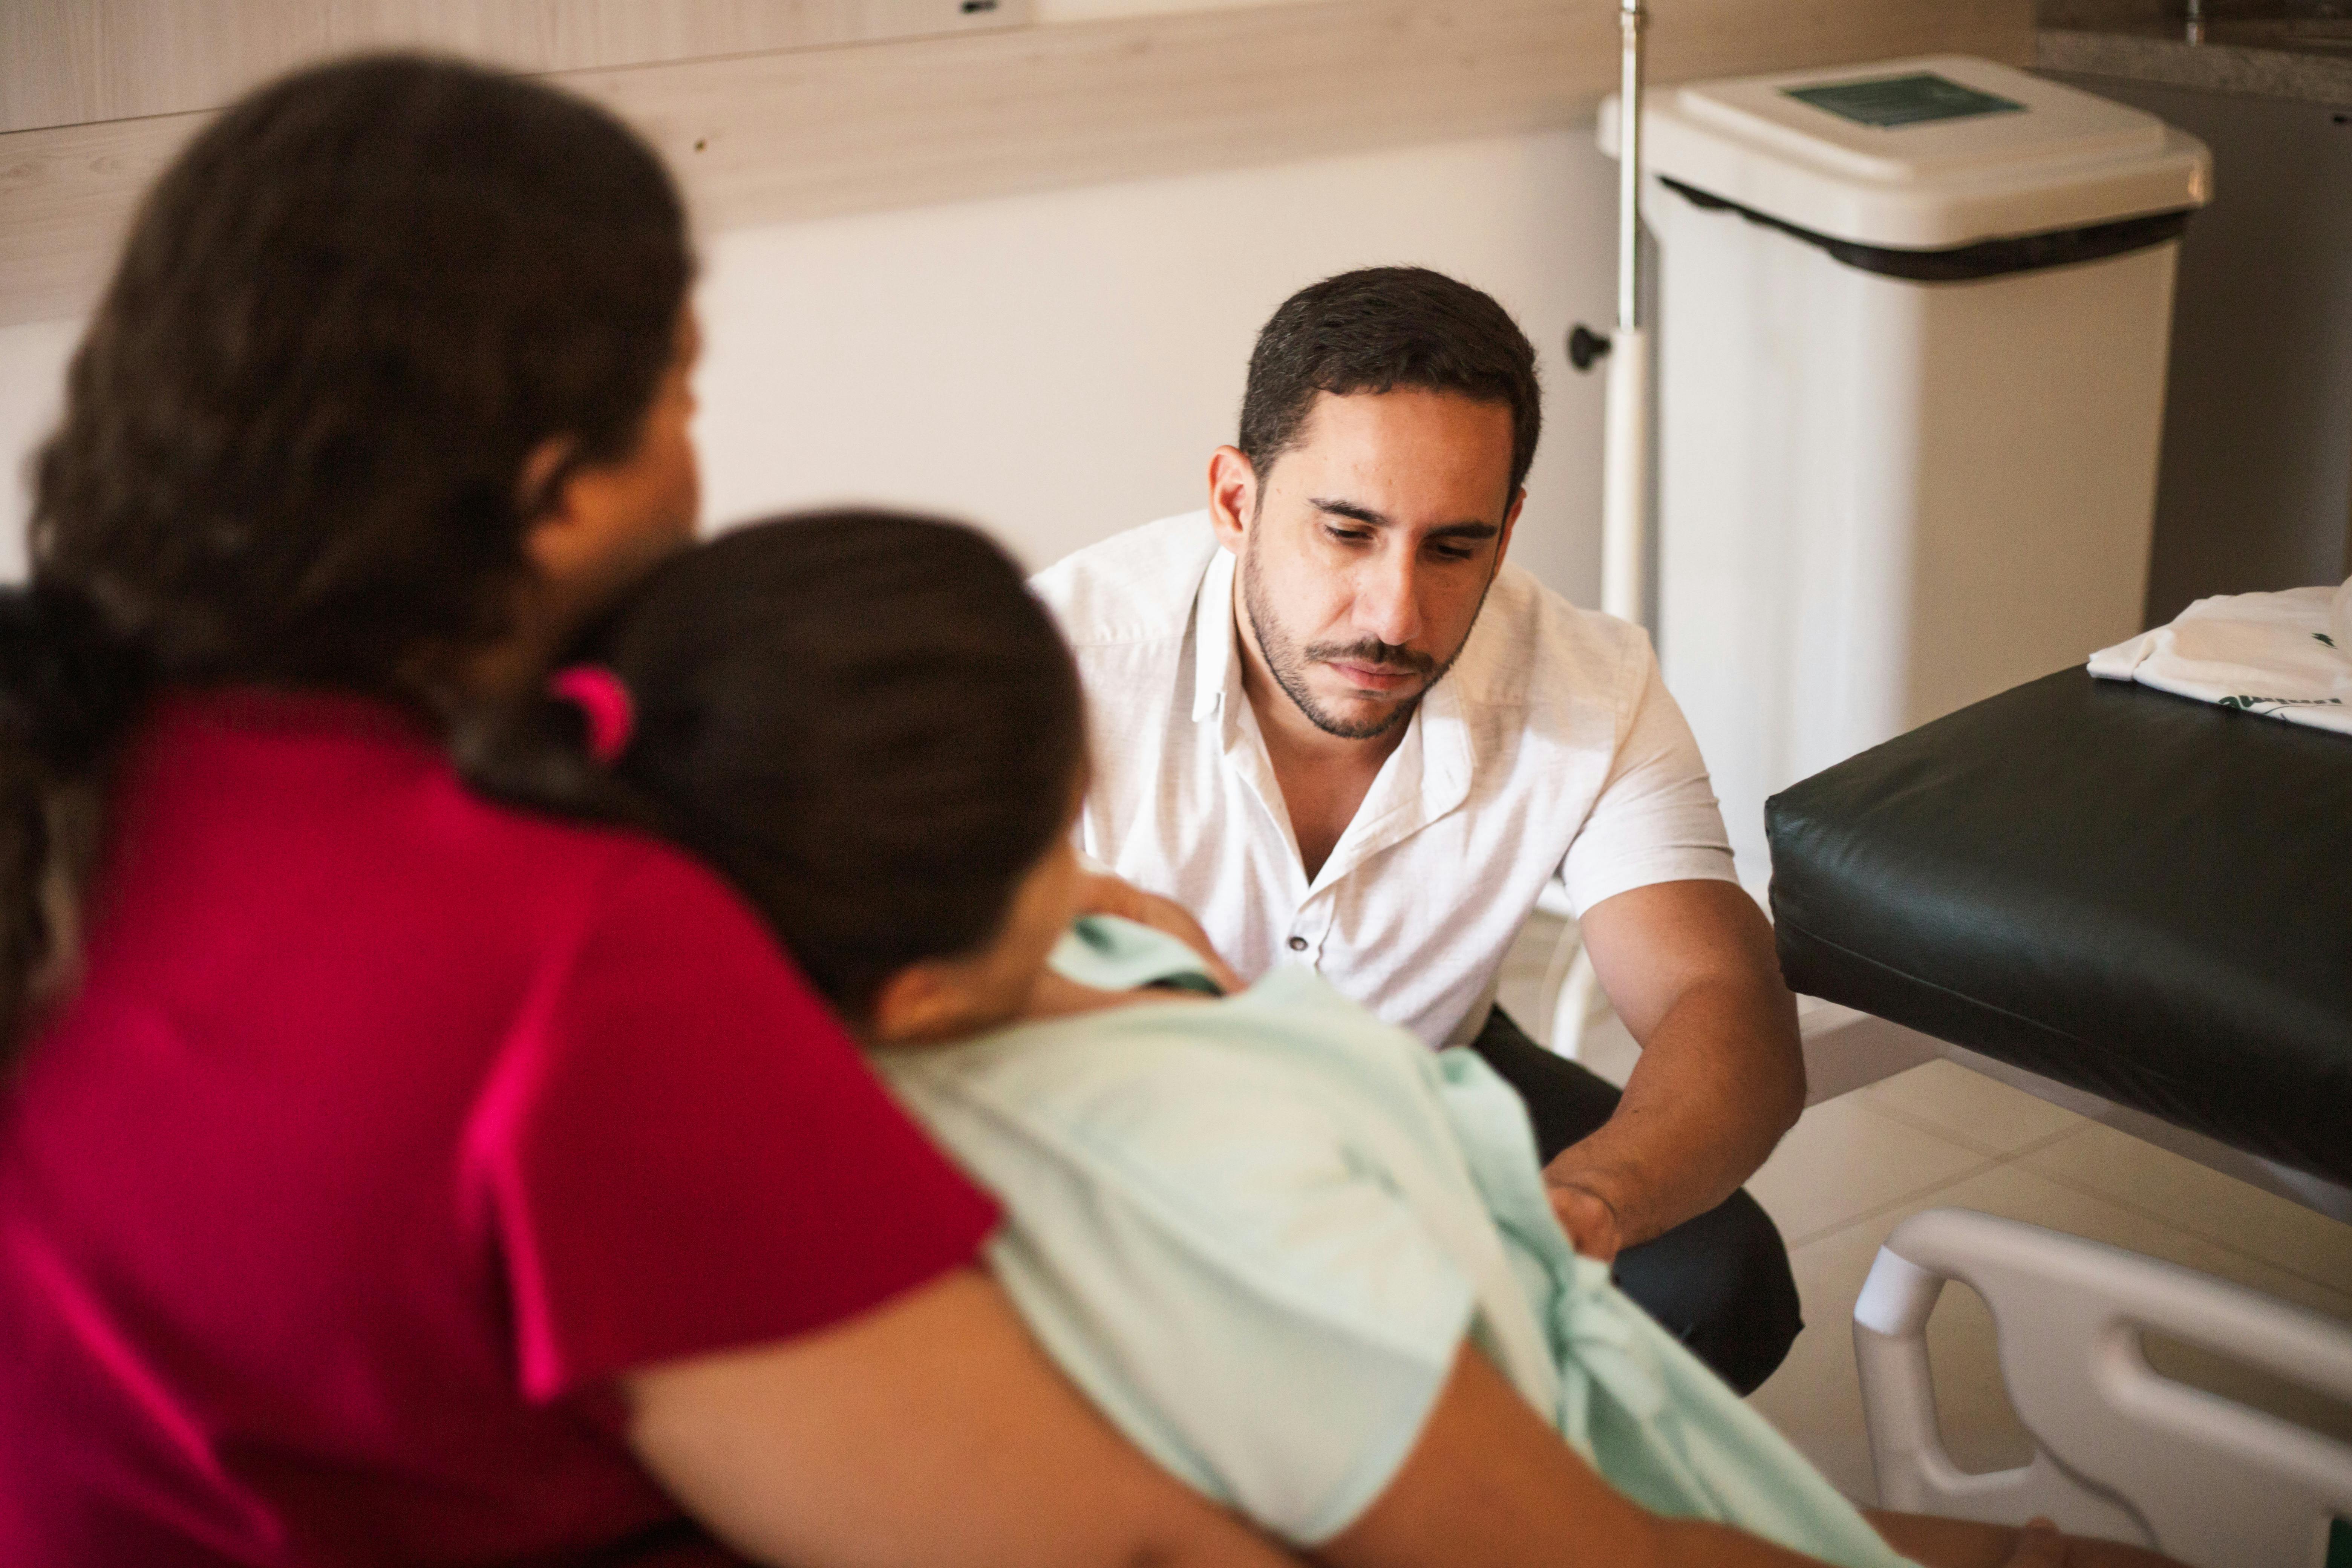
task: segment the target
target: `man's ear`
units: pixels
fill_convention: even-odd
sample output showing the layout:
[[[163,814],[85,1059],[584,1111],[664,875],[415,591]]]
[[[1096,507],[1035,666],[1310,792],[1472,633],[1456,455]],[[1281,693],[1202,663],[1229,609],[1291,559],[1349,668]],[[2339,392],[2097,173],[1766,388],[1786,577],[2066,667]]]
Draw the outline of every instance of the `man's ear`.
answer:
[[[970,997],[950,964],[929,960],[907,966],[891,974],[879,987],[869,1008],[865,1036],[875,1044],[914,1043],[952,1037],[971,1016]]]
[[[1516,493],[1502,522],[1499,535],[1496,542],[1496,567],[1498,571],[1514,535],[1516,524],[1519,518],[1527,498],[1526,489],[1522,486]]]
[[[1209,464],[1210,517],[1219,542],[1229,552],[1238,556],[1243,552],[1249,523],[1256,510],[1258,477],[1248,457],[1231,445],[1217,447]]]

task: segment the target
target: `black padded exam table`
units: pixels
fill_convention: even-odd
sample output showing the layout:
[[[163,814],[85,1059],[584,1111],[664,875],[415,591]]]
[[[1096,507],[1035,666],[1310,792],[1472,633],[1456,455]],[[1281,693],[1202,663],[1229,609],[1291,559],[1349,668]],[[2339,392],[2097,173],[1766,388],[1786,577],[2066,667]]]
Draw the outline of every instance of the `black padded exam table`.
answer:
[[[1938,720],[1801,782],[1768,803],[1774,912],[1782,966],[1793,989],[1874,1015],[2302,1172],[2352,1185],[2352,739],[2089,676],[2078,668],[2049,676]]]

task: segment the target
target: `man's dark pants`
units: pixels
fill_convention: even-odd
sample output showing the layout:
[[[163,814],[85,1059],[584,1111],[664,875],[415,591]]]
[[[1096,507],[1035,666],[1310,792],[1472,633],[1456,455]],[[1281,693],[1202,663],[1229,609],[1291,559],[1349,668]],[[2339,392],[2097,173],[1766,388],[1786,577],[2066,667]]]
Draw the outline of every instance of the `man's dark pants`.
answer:
[[[1743,1395],[1754,1390],[1779,1366],[1803,1324],[1785,1247],[1770,1218],[1743,1190],[1711,1210],[1619,1255],[1612,1272],[1617,1285]],[[1547,1163],[1564,1149],[1599,1128],[1613,1112],[1621,1092],[1591,1071],[1538,1046],[1497,1006],[1471,1047],[1519,1093],[1527,1106],[1541,1157]]]

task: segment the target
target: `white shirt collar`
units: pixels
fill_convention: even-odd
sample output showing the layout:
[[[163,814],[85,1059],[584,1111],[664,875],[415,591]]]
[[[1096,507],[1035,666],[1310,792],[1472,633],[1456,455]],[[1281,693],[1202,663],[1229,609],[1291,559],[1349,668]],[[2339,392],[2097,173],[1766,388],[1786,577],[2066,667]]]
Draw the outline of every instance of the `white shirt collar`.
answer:
[[[1238,662],[1235,657],[1236,624],[1234,607],[1236,558],[1221,544],[1213,552],[1196,595],[1192,631],[1195,641],[1194,690],[1192,716],[1195,721],[1206,721],[1220,715],[1230,681],[1238,689]]]

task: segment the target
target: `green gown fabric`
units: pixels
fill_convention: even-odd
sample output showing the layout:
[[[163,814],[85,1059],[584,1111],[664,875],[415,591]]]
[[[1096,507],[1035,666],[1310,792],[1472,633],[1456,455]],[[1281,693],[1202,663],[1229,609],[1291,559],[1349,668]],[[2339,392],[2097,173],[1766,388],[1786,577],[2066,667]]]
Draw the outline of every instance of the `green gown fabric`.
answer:
[[[1008,1210],[989,1261],[1047,1352],[1132,1440],[1182,1479],[1288,1541],[1310,1547],[1346,1529],[1385,1488],[1412,1447],[1465,1340],[1489,1356],[1528,1400],[1622,1492],[1657,1513],[1721,1521],[1847,1568],[1895,1568],[1904,1562],[1783,1438],[1610,1283],[1606,1267],[1573,1254],[1550,1214],[1524,1110],[1510,1089],[1467,1049],[1436,1052],[1345,1000],[1304,967],[1282,969],[1224,1001],[1161,999],[1005,1029],[953,1046],[886,1049],[877,1062],[906,1103]],[[1198,960],[1174,941],[1122,921],[1087,919],[1055,951],[1054,965],[1075,981],[1118,991],[1198,971]]]

